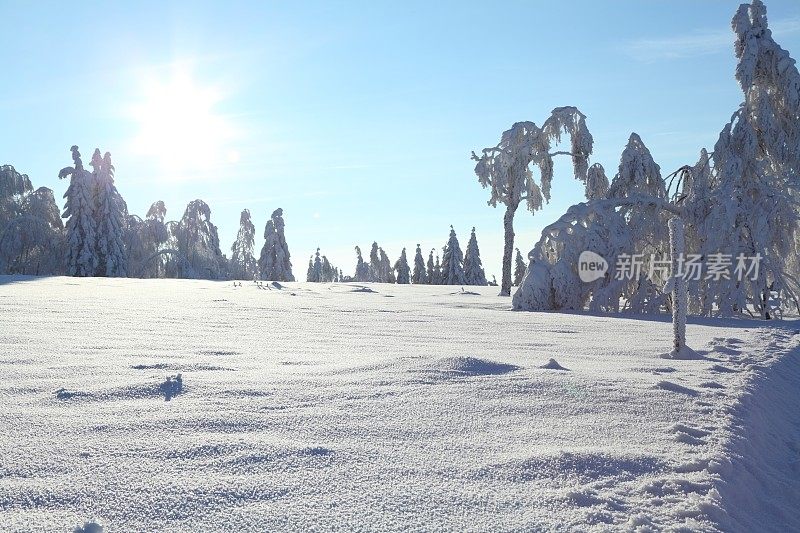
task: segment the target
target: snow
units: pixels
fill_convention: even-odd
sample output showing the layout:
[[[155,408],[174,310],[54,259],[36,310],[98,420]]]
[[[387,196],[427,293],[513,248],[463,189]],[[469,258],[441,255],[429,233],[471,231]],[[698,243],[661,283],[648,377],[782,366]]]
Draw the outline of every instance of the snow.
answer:
[[[472,295],[453,294],[451,286],[419,285],[281,283],[282,290],[262,290],[258,283],[112,278],[33,278],[0,276],[0,400],[0,523],[6,531],[72,530],[93,522],[110,531],[334,530],[601,531],[613,530],[786,531],[800,528],[800,323],[690,318],[686,340],[704,359],[663,361],[657,357],[673,344],[668,317],[627,318],[585,314],[515,313],[493,287],[472,287]],[[166,401],[160,385],[181,374],[181,393]],[[569,372],[539,368],[552,358]]]

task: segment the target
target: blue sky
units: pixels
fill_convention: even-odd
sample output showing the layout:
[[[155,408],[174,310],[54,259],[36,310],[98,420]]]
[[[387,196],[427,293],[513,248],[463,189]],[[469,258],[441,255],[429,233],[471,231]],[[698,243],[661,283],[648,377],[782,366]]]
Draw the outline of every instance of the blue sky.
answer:
[[[284,207],[288,241],[297,273],[304,276],[307,259],[317,246],[336,264],[352,274],[355,244],[367,248],[376,239],[394,260],[405,245],[410,257],[417,242],[426,250],[444,245],[452,223],[465,247],[470,227],[476,226],[487,275],[499,275],[502,244],[502,211],[485,205],[489,194],[478,185],[469,151],[496,144],[502,131],[518,120],[544,121],[554,106],[574,105],[584,112],[595,141],[594,157],[612,176],[630,132],[639,132],[665,173],[695,161],[701,147],[710,146],[743,97],[733,77],[734,60],[729,23],[738,1],[511,2],[496,6],[485,2],[164,2],[0,2],[4,82],[0,88],[0,160],[31,176],[35,186],[52,187],[59,202],[67,184],[56,179],[58,170],[71,163],[69,146],[79,144],[87,162],[94,147],[113,153],[117,183],[132,212],[143,216],[152,201],[165,200],[169,219],[179,219],[187,203],[198,197],[208,202],[228,256],[243,207],[252,211],[260,248],[266,218],[276,207]],[[538,239],[541,229],[583,196],[566,159],[557,163],[551,204],[533,216],[521,209],[516,218],[517,244],[525,253]],[[766,1],[776,39],[797,58],[800,48],[800,1]]]

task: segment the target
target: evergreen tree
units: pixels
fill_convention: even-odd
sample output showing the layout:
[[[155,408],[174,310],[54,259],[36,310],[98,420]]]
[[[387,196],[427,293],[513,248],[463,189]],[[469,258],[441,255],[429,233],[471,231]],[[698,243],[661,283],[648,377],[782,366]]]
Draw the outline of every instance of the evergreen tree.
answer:
[[[442,268],[440,263],[440,259],[438,254],[436,254],[434,269],[433,268],[432,284],[439,285],[443,285],[443,273]]]
[[[377,242],[373,242],[370,253],[370,261],[369,265],[370,269],[370,281],[377,282],[382,282],[381,273],[381,265],[379,249]]]
[[[93,154],[91,165],[94,169],[93,176],[94,184],[96,237],[97,241],[97,275],[111,277],[126,277],[128,264],[125,240],[127,217],[127,206],[115,186],[114,181],[115,168],[111,161],[110,153],[106,152],[101,159],[100,150],[96,149]]]
[[[274,211],[266,225],[264,235],[265,241],[259,261],[260,275],[262,280],[281,281],[296,281],[293,275],[288,246],[285,237],[285,223],[282,216],[283,211],[280,207]]]
[[[410,268],[407,261],[406,250],[407,249],[403,248],[400,256],[394,266],[394,271],[396,271],[397,275],[396,279],[398,284],[410,284]]]
[[[414,262],[414,267],[412,277],[412,282],[415,284],[428,284],[428,277],[424,260],[421,251],[420,244],[417,244]]]
[[[475,229],[473,226],[469,242],[466,249],[464,260],[464,272],[466,284],[471,285],[479,285],[483,286],[488,285],[480,256],[480,253],[476,237]]]
[[[523,259],[519,249],[517,247],[516,252],[515,261],[514,282],[514,286],[520,287],[526,269],[526,265]]]
[[[379,281],[383,283],[389,283],[394,284],[396,280],[395,277],[390,260],[385,252],[382,248],[379,248]]]
[[[371,281],[370,265],[364,261],[360,247],[356,245],[355,250],[357,254],[357,262],[354,279],[358,282],[367,282]]]
[[[442,284],[449,285],[462,285],[466,284],[463,266],[463,255],[455,231],[451,225],[449,241],[444,251],[441,268],[442,272]]]
[[[66,229],[66,273],[71,276],[92,276],[96,273],[98,265],[97,248],[97,231],[93,205],[94,189],[94,182],[92,174],[84,169],[78,147],[73,145],[71,148],[74,167],[66,167],[59,172],[59,179],[71,177],[70,184],[64,196],[66,203],[62,218],[67,218]]]
[[[227,273],[225,269],[225,258],[221,251],[217,228],[211,221],[211,208],[203,201],[198,199],[189,203],[182,218],[175,228],[175,234],[177,249],[187,261],[193,275],[206,279],[224,279]]]
[[[246,280],[252,280],[257,274],[257,264],[254,254],[255,227],[251,220],[251,215],[249,209],[245,209],[241,212],[240,219],[240,225],[237,237],[231,248],[232,254],[230,261],[230,277],[233,279]]]
[[[426,275],[426,284],[436,284],[436,278],[435,280],[436,273],[434,261],[434,250],[432,249],[429,254],[429,257],[427,262]]]

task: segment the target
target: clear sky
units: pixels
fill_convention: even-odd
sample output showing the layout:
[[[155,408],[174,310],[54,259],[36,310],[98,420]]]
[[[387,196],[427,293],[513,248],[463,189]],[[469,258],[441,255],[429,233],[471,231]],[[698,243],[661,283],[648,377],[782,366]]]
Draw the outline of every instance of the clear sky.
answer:
[[[188,202],[199,197],[208,203],[228,256],[242,208],[250,208],[258,232],[257,257],[267,216],[277,207],[284,208],[287,236],[297,276],[304,277],[308,258],[317,246],[348,274],[355,268],[354,244],[366,249],[376,239],[394,260],[405,246],[411,260],[416,242],[426,251],[444,246],[452,223],[464,248],[472,225],[476,227],[487,275],[500,277],[503,211],[486,206],[489,194],[478,185],[469,152],[498,143],[501,132],[522,119],[541,123],[555,106],[574,105],[584,112],[596,143],[592,162],[601,162],[612,177],[630,132],[639,132],[665,173],[695,161],[701,147],[710,147],[743,98],[735,82],[730,20],[740,2],[681,0],[663,1],[455,2],[174,2],[162,1],[106,2],[0,1],[0,43],[4,81],[0,87],[0,160],[31,176],[35,186],[52,187],[60,203],[67,184],[57,179],[58,169],[71,164],[69,146],[79,144],[87,163],[94,148],[113,153],[117,185],[132,212],[143,217],[152,201],[165,200],[169,219],[179,219]],[[583,196],[566,159],[557,163],[552,203],[534,216],[520,209],[516,218],[517,244],[525,254],[538,239],[541,229]],[[780,45],[800,57],[800,1],[766,0],[770,24]]]

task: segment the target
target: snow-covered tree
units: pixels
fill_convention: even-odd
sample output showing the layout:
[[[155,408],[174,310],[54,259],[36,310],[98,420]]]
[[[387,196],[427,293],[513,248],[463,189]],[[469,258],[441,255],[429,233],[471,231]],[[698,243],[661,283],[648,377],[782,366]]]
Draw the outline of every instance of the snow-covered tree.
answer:
[[[466,284],[471,285],[477,285],[486,286],[487,282],[481,259],[475,231],[474,226],[465,252],[464,261],[464,272]]]
[[[230,261],[230,276],[232,279],[247,280],[251,280],[255,278],[258,272],[258,267],[257,262],[254,256],[255,234],[255,227],[252,222],[250,211],[244,208],[240,215],[240,225],[236,240],[234,242],[231,249],[232,255]]]
[[[496,207],[498,203],[505,205],[504,226],[505,235],[502,283],[500,295],[510,296],[512,277],[511,267],[514,244],[513,218],[518,207],[524,200],[529,211],[533,213],[541,209],[545,201],[549,202],[553,170],[553,156],[563,154],[572,156],[575,177],[583,182],[587,182],[588,159],[592,152],[593,140],[585,124],[585,117],[576,107],[561,107],[554,110],[540,129],[534,122],[519,122],[503,133],[499,145],[482,150],[480,158],[473,151],[472,158],[477,161],[475,172],[482,187],[491,189],[489,205]],[[569,134],[571,141],[570,152],[551,152],[551,143],[560,143],[562,134]],[[532,169],[538,167],[540,175],[540,185],[534,180]]]
[[[27,175],[17,172],[13,166],[9,165],[2,165],[0,168],[0,235],[3,232],[10,221],[21,214],[21,206],[23,198],[33,191],[32,183]]]
[[[408,284],[411,282],[410,273],[410,268],[408,264],[406,253],[406,249],[404,247],[399,258],[396,262],[393,268],[396,273],[396,279],[398,284]]]
[[[417,284],[428,284],[428,276],[424,260],[421,251],[420,244],[417,244],[416,249],[412,279],[412,283]]]
[[[431,277],[431,284],[440,285],[444,284],[443,272],[438,253],[437,253],[435,258],[435,262],[433,268],[433,273]]]
[[[379,271],[380,281],[384,283],[389,283],[394,284],[396,281],[394,273],[391,262],[388,256],[383,249],[384,248],[379,248]]]
[[[360,247],[356,245],[355,249],[357,256],[357,264],[356,266],[354,280],[358,282],[367,282],[372,281],[372,276],[371,272],[370,265],[364,261]]]
[[[319,282],[328,281],[323,278],[323,271],[322,262],[320,254],[320,250],[318,247],[315,254],[309,261],[309,266],[307,276],[307,281],[319,283]]]
[[[660,289],[663,277],[647,275],[622,279],[608,275],[591,283],[580,283],[574,270],[579,252],[591,249],[614,265],[636,253],[654,254],[664,260],[667,249],[666,218],[676,214],[685,222],[687,252],[708,261],[716,257],[730,267],[729,275],[713,276],[706,269],[699,278],[689,279],[689,310],[704,315],[758,314],[767,319],[783,309],[799,310],[800,274],[797,257],[800,159],[800,78],[794,60],[772,39],[762,1],[741,5],[733,20],[737,65],[736,76],[746,99],[722,130],[712,153],[702,150],[698,164],[683,167],[676,173],[675,188],[665,186],[659,170],[640,138],[633,134],[621,158],[620,169],[603,198],[602,178],[596,177],[598,193],[588,203],[572,206],[560,220],[544,229],[541,240],[531,252],[532,260],[513,302],[516,309],[577,309],[588,305],[590,309],[609,311],[624,309],[643,312],[658,312],[671,308],[673,303]],[[743,278],[738,258],[760,258],[759,266]]]
[[[34,191],[25,193],[17,198],[18,204],[11,206],[18,214],[0,229],[0,273],[36,275],[46,275],[61,274],[63,266],[64,227],[52,191],[44,186]],[[4,179],[0,172],[0,181]],[[0,189],[4,187],[0,182]]]
[[[426,275],[427,279],[426,284],[437,284],[435,279],[436,273],[434,261],[434,250],[432,249],[429,254],[426,267]]]
[[[262,249],[259,264],[261,279],[276,281],[296,281],[293,275],[288,246],[285,237],[285,223],[283,219],[283,211],[280,207],[274,211],[266,225],[264,235],[265,243]]]
[[[452,225],[447,246],[445,247],[441,265],[442,275],[442,284],[447,285],[464,285],[466,282],[463,265],[463,255],[455,232]]]
[[[523,259],[519,249],[517,247],[516,252],[515,259],[514,282],[514,286],[520,287],[526,268],[526,264]]]
[[[95,219],[97,245],[96,249],[97,261],[97,275],[111,277],[126,277],[128,272],[127,250],[125,245],[126,227],[128,213],[126,204],[114,184],[115,168],[112,163],[110,153],[106,152],[102,158],[98,148],[93,153],[91,164],[93,168]]]
[[[179,252],[187,259],[194,274],[205,279],[224,279],[226,275],[226,261],[221,251],[217,228],[211,221],[211,208],[203,201],[198,199],[189,203],[182,218],[175,229],[177,246]]]
[[[98,269],[97,243],[97,229],[94,214],[94,191],[95,187],[93,175],[83,167],[80,153],[77,146],[72,146],[71,149],[74,166],[63,168],[59,173],[60,180],[70,176],[70,184],[64,196],[66,203],[62,218],[67,219],[66,228],[66,274],[73,276],[94,276]]]

